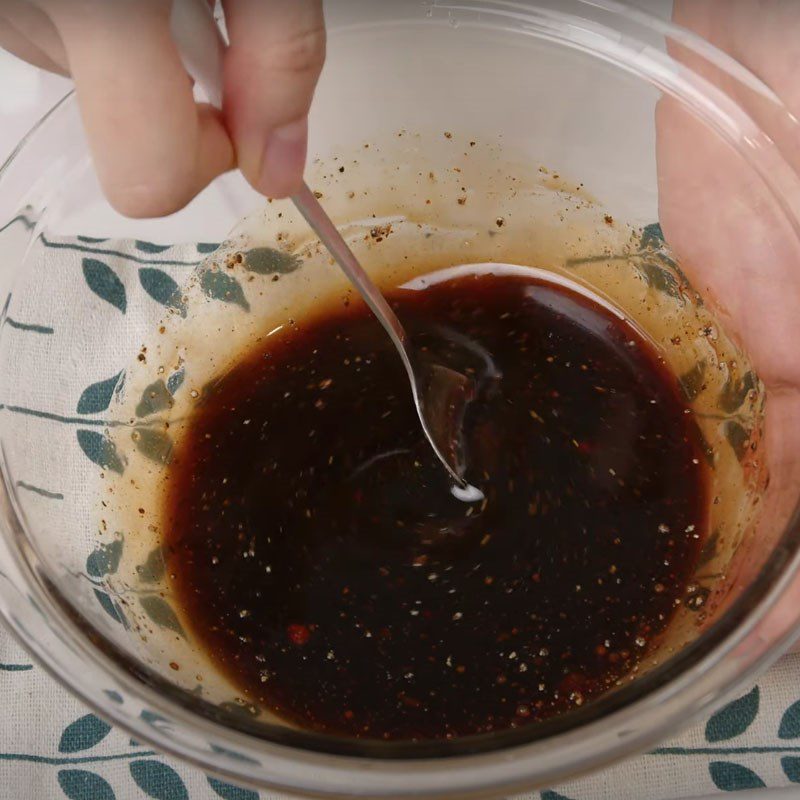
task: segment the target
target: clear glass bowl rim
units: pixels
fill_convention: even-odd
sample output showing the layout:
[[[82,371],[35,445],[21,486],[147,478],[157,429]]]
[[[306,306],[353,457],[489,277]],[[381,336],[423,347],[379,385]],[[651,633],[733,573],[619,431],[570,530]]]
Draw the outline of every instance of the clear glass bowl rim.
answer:
[[[800,503],[766,568],[736,602],[703,636],[660,668],[584,709],[544,724],[502,733],[447,742],[410,744],[344,743],[304,732],[292,732],[273,742],[192,712],[187,703],[156,678],[150,687],[133,676],[142,670],[120,654],[91,640],[67,599],[56,595],[29,545],[3,487],[0,559],[11,558],[36,606],[9,613],[0,596],[0,609],[8,629],[54,678],[98,713],[136,738],[220,776],[261,789],[277,789],[327,796],[471,796],[550,784],[646,748],[726,698],[782,653],[796,634],[795,625],[777,625],[774,618],[786,614],[786,590],[800,569]],[[627,31],[621,40],[610,21],[622,14],[626,22],[677,41],[774,104],[781,105],[769,89],[738,63],[695,35],[618,0],[571,0],[562,6],[603,14],[603,24],[592,26],[593,35],[604,27],[610,45],[605,52],[594,37],[581,41],[564,32],[571,15],[559,9],[535,12],[530,5],[504,0],[442,0],[435,8],[457,14],[480,11],[505,23],[536,22],[538,35],[608,60],[686,101],[689,93],[681,69],[664,70],[670,56],[652,53],[651,72],[642,56],[644,46]],[[741,141],[760,141],[760,147],[745,154],[751,164],[763,157],[764,145],[775,147],[735,103],[709,87],[698,111],[716,129]],[[44,129],[58,125],[59,114],[74,100],[70,93],[39,120],[0,169],[0,193],[5,175],[25,154],[26,145]],[[110,699],[114,691],[143,703],[170,724],[169,729],[155,728]],[[778,199],[798,232],[800,224],[790,205],[782,195]],[[208,738],[203,747],[197,744],[198,731]],[[765,161],[758,173],[769,183]],[[762,635],[768,623],[772,634]]]

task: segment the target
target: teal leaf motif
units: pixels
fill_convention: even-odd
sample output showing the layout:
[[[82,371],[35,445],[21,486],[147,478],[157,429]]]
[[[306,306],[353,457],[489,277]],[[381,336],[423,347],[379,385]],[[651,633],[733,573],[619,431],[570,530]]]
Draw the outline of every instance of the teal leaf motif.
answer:
[[[760,777],[753,771],[741,765],[731,762],[716,761],[709,763],[709,772],[712,779],[717,788],[723,791],[734,791],[761,788],[766,785]]]
[[[139,279],[143,288],[152,299],[166,307],[179,310],[182,316],[186,316],[186,310],[179,285],[173,278],[161,269],[146,267],[139,269]]]
[[[224,800],[258,800],[259,796],[257,792],[250,790],[241,788],[208,776],[206,780],[213,791]]]
[[[707,363],[705,360],[699,360],[693,367],[682,374],[678,379],[679,385],[684,398],[686,402],[693,402],[705,388],[705,378]]]
[[[118,539],[108,544],[100,546],[90,553],[86,562],[86,571],[90,576],[98,578],[108,574],[114,574],[118,567],[122,553],[123,545],[122,539]]]
[[[142,393],[141,398],[136,407],[135,412],[138,417],[145,417],[150,415],[170,408],[174,402],[171,394],[162,378],[146,386]]]
[[[202,273],[200,281],[201,287],[204,293],[211,298],[240,306],[247,312],[251,309],[245,297],[243,289],[236,279],[219,270],[208,269]]]
[[[184,783],[176,771],[164,763],[154,760],[136,760],[129,764],[130,772],[137,786],[146,794],[156,800],[189,800],[189,796]]]
[[[647,284],[658,291],[676,299],[681,299],[681,294],[679,284],[676,278],[669,270],[648,261],[641,264],[641,269]]]
[[[205,243],[201,242],[196,244],[196,248],[198,253],[205,254],[210,253],[216,251],[219,247],[221,243]]]
[[[164,465],[168,464],[171,458],[173,443],[169,436],[164,431],[145,428],[136,429],[132,434],[137,450],[143,455],[151,460]]]
[[[232,758],[246,763],[259,764],[260,762],[250,757],[235,751],[213,744],[211,744],[211,749],[215,752],[226,755]]]
[[[166,388],[173,397],[184,381],[185,375],[185,369],[182,367],[171,374],[167,381]]]
[[[728,413],[732,413],[739,409],[747,398],[750,391],[756,388],[758,382],[754,372],[748,371],[738,380],[728,379],[721,392],[719,400],[720,406],[722,410]]]
[[[276,274],[288,274],[298,269],[302,264],[302,259],[298,256],[268,247],[256,247],[246,252],[244,262],[246,268],[250,271],[261,275]]]
[[[792,739],[800,737],[800,699],[787,708],[782,717],[779,728],[778,735],[780,739]]]
[[[117,704],[122,704],[123,700],[122,696],[114,690],[104,690],[104,692],[108,697],[111,701]]]
[[[784,773],[790,782],[795,783],[800,783],[800,758],[793,756],[786,756],[781,759],[781,766]]]
[[[94,431],[79,429],[76,433],[80,448],[91,461],[104,469],[109,469],[121,475],[124,471],[124,464],[117,452],[115,445],[103,434]]]
[[[161,253],[169,249],[173,245],[162,245],[140,240],[135,240],[135,247],[140,251],[154,254]]]
[[[169,604],[161,597],[157,595],[145,595],[140,598],[140,603],[146,614],[153,622],[161,627],[172,630],[181,635],[185,635],[183,629],[175,612]]]
[[[102,243],[108,240],[104,238],[99,238],[82,235],[78,235],[76,238],[80,241],[86,243]]]
[[[73,722],[65,728],[61,736],[58,749],[62,753],[74,753],[92,748],[105,738],[111,730],[111,726],[93,714],[86,714]]]
[[[740,735],[752,724],[758,714],[760,698],[759,687],[755,686],[749,693],[729,703],[716,713],[708,720],[705,731],[705,739],[710,742],[716,742],[728,740]]]
[[[120,279],[108,265],[101,261],[85,257],[82,261],[82,266],[84,277],[90,289],[101,298],[125,313],[127,304],[125,287]]]
[[[137,566],[136,571],[139,578],[143,583],[155,583],[161,580],[165,572],[166,567],[163,549],[160,545],[150,551],[143,564]]]
[[[76,410],[80,414],[89,414],[98,413],[105,410],[109,407],[115,388],[123,372],[120,372],[110,378],[89,385],[82,393],[79,399]]]
[[[723,427],[724,434],[740,463],[747,452],[748,446],[750,439],[750,434],[740,423],[735,420],[726,420]]]
[[[665,241],[662,229],[660,223],[651,223],[643,228],[640,245],[642,249],[650,247],[657,249],[664,245]]]
[[[140,713],[140,717],[150,726],[162,731],[168,729],[169,722],[166,718],[159,714],[148,709],[143,709]],[[166,726],[162,724],[166,722]]]
[[[103,778],[95,773],[85,770],[65,769],[59,771],[57,776],[59,785],[66,796],[71,800],[115,800],[115,794],[109,783]]]
[[[124,625],[124,619],[118,607],[111,599],[107,593],[98,589],[94,589],[94,593],[101,606],[108,615],[117,622]]]
[[[570,800],[570,799],[554,791],[550,790],[545,790],[541,792],[541,800]]]

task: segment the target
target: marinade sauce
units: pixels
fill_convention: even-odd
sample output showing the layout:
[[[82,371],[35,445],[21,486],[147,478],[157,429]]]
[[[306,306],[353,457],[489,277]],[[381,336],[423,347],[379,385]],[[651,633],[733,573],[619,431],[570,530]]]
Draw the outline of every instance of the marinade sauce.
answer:
[[[526,725],[586,704],[630,673],[668,624],[689,580],[705,534],[707,487],[699,433],[671,374],[647,339],[613,310],[570,288],[535,276],[470,274],[391,294],[391,302],[423,353],[470,373],[477,387],[462,424],[467,479],[485,494],[473,504],[457,500],[419,427],[404,370],[384,331],[362,305],[343,306],[257,344],[200,401],[170,466],[166,546],[174,590],[194,635],[240,690],[244,699],[304,728],[343,736],[393,740],[450,738]]]

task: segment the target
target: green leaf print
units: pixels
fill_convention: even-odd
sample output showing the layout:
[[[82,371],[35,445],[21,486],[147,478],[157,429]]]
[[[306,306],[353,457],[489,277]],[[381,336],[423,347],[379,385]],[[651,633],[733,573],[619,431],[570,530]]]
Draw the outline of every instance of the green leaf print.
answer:
[[[71,800],[115,800],[115,795],[112,788],[106,780],[100,776],[87,770],[63,769],[58,772],[58,783],[65,795]]]
[[[800,737],[800,699],[788,707],[784,713],[781,720],[778,733],[779,738],[784,739],[791,739]]]
[[[147,795],[155,800],[189,800],[188,792],[182,780],[176,771],[164,763],[154,760],[142,760],[132,761],[129,766],[130,772],[137,786]]]
[[[790,782],[795,783],[800,783],[800,758],[795,756],[786,756],[781,759],[781,766],[784,773]]]
[[[180,622],[175,612],[168,602],[158,595],[145,595],[140,598],[140,603],[146,614],[153,622],[161,627],[172,630],[181,635],[185,635]]]
[[[170,394],[174,396],[177,391],[184,382],[185,375],[185,371],[183,367],[172,373],[168,378],[166,386]]]
[[[212,751],[225,755],[237,760],[247,763],[256,764],[261,764],[257,760],[233,750],[228,749],[212,743],[211,746]]]
[[[213,791],[224,800],[258,800],[259,796],[257,792],[250,790],[241,788],[208,776],[206,780]]]
[[[86,714],[73,722],[64,729],[59,742],[59,753],[73,753],[92,748],[105,738],[111,730],[111,726],[93,714]]]
[[[124,471],[124,464],[117,452],[115,445],[105,435],[94,431],[80,429],[75,432],[80,448],[91,461],[104,469],[109,469],[121,475]]]
[[[761,788],[766,785],[760,777],[753,771],[741,765],[731,762],[709,762],[709,772],[713,782],[721,791],[734,791]]]
[[[118,567],[122,553],[123,547],[123,540],[120,538],[108,544],[101,545],[89,554],[86,563],[86,570],[89,575],[93,577],[101,577],[105,575],[115,573]]]
[[[136,407],[135,412],[138,417],[145,417],[150,415],[170,408],[174,402],[171,394],[162,378],[146,386],[142,393],[140,400]]]
[[[150,551],[143,564],[137,566],[136,571],[139,578],[143,583],[156,583],[162,579],[166,569],[163,547],[160,545]]]
[[[173,444],[171,439],[164,431],[144,428],[139,428],[132,432],[132,437],[138,451],[151,460],[164,465],[168,464],[171,458]]]
[[[146,293],[157,302],[166,307],[178,310],[182,316],[186,317],[186,308],[183,301],[181,289],[175,280],[163,270],[149,267],[139,268],[139,280]]]
[[[662,229],[660,223],[651,223],[643,228],[640,243],[641,249],[651,248],[658,249],[665,245],[665,241]]]
[[[140,717],[149,725],[154,728],[163,732],[169,732],[170,729],[168,720],[161,715],[148,709],[143,709],[140,713]]]
[[[80,414],[92,414],[101,412],[105,410],[109,407],[114,391],[123,372],[118,372],[116,375],[89,385],[82,393],[79,399],[76,410]]]
[[[123,283],[110,267],[104,262],[90,258],[83,258],[82,267],[85,280],[90,289],[101,298],[124,313],[127,307],[126,292]]]
[[[742,461],[747,452],[750,439],[750,433],[738,422],[734,420],[726,420],[723,426],[724,435],[734,452],[738,460]]]
[[[729,703],[716,713],[708,720],[705,731],[705,739],[710,742],[716,742],[728,740],[740,735],[752,724],[758,714],[760,699],[759,687],[755,686],[749,693]]]
[[[707,363],[705,360],[699,360],[693,367],[682,374],[678,380],[681,391],[686,402],[693,402],[705,388],[705,378]]]
[[[199,254],[207,254],[216,251],[219,247],[221,243],[205,243],[201,242],[196,244],[196,248]]]
[[[550,790],[545,790],[541,792],[541,800],[569,800],[571,799],[554,791]]]
[[[268,247],[257,247],[246,252],[244,258],[244,264],[247,270],[261,275],[276,274],[288,274],[298,269],[302,264],[302,259],[298,256]]]
[[[245,297],[243,289],[235,278],[217,269],[208,269],[202,273],[200,282],[203,292],[210,298],[237,305],[247,311],[251,309]]]
[[[758,381],[756,375],[751,371],[747,371],[740,379],[736,380],[729,377],[720,394],[719,403],[721,409],[728,413],[732,413],[738,410],[747,398],[750,391],[756,388]]]
[[[660,292],[668,295],[676,299],[681,299],[681,294],[679,284],[676,278],[668,269],[659,266],[649,261],[645,261],[641,266],[641,270],[647,284],[651,287]]]
[[[172,245],[162,245],[140,240],[135,240],[135,247],[142,252],[156,254],[164,252],[172,247]]]
[[[105,592],[95,588],[94,593],[103,610],[113,619],[117,622],[124,625],[125,621],[123,616],[119,608],[111,599],[109,595]]]

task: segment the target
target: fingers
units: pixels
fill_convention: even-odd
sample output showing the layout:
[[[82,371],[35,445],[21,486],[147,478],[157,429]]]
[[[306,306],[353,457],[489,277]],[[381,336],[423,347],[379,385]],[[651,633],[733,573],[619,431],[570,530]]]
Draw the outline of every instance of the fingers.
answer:
[[[25,0],[1,0],[0,5],[0,47],[36,66],[57,74],[66,75],[66,57],[59,34],[49,17],[41,10]]]
[[[235,166],[233,148],[217,110],[194,103],[191,86],[169,32],[169,3],[156,0],[40,0],[61,33],[99,180],[111,204],[121,213],[135,217],[163,216],[180,208],[217,175]]]
[[[223,0],[230,45],[226,55],[224,72],[225,118],[235,144],[239,166],[253,187],[267,196],[282,197],[294,193],[300,186],[307,148],[307,115],[325,56],[325,32],[321,0]]]

